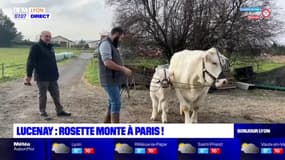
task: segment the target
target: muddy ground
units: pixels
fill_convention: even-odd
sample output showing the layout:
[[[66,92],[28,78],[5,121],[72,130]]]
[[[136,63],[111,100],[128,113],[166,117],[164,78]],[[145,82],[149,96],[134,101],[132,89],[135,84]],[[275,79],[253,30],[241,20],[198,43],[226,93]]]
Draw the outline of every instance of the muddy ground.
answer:
[[[60,68],[60,87],[62,103],[66,110],[73,113],[72,117],[64,118],[60,118],[56,116],[53,103],[49,96],[48,99],[47,111],[51,118],[49,121],[43,119],[39,116],[38,107],[37,89],[35,83],[30,87],[24,86],[22,80],[13,81],[6,83],[0,85],[0,137],[12,137],[12,128],[13,123],[101,123],[106,107],[106,98],[104,93],[101,88],[88,85],[83,78],[83,73],[88,61],[92,56],[91,54],[83,54],[77,58],[72,60]],[[236,89],[234,90],[220,91],[209,94],[206,100],[206,105],[199,111],[199,122],[204,123],[256,123],[260,122],[265,123],[285,123],[285,93],[281,92],[260,90],[246,91]],[[151,102],[147,90],[132,90],[130,99],[129,100],[124,92],[123,97],[123,103],[121,117],[122,123],[158,123],[161,121],[153,122],[149,121],[151,114]],[[179,109],[177,99],[174,97],[170,102],[168,118],[169,123],[184,123],[184,117],[179,115]]]

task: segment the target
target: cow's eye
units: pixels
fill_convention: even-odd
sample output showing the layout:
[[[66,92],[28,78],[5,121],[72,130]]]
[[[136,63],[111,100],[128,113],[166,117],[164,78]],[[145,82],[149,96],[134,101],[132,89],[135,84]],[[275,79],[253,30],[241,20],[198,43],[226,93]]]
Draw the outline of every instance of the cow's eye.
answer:
[[[214,65],[217,65],[217,63],[215,62],[211,63]]]

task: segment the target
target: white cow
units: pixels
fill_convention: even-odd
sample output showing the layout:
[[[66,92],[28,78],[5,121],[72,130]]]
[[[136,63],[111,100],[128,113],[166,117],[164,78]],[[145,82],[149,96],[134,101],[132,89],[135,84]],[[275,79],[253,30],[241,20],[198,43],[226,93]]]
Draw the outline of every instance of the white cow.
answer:
[[[152,111],[151,120],[157,120],[158,116],[158,113],[162,111],[162,115],[161,117],[162,123],[167,123],[168,101],[172,94],[173,96],[173,89],[169,82],[169,77],[168,66],[164,66],[162,67],[157,67],[153,76],[152,80],[150,84],[150,95],[152,102]]]
[[[171,59],[169,69],[170,80],[172,84],[175,89],[180,105],[180,110],[181,114],[184,113],[185,119],[185,123],[198,123],[198,110],[203,103],[210,87],[217,79],[224,68],[228,67],[227,58],[220,53],[216,48],[212,48],[206,51],[198,50],[184,50],[180,52],[175,53]],[[226,79],[219,82],[216,82],[216,86],[222,85],[226,83]],[[190,112],[192,112],[191,118],[190,116]]]

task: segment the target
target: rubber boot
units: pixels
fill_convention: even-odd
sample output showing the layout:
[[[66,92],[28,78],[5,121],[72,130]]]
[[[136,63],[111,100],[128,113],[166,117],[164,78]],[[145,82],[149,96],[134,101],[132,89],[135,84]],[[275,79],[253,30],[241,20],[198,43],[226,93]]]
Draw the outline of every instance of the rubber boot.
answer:
[[[108,110],[105,114],[104,119],[104,123],[111,123],[111,114]]]
[[[111,123],[120,123],[120,114],[118,113],[112,113],[111,116]]]

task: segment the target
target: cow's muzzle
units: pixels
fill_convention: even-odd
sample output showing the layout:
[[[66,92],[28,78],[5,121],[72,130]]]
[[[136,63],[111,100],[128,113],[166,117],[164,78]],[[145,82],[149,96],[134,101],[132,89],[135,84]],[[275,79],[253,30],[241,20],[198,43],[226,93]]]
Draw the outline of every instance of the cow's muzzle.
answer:
[[[170,85],[170,80],[168,79],[164,79],[160,81],[160,84],[162,88],[168,88]]]

